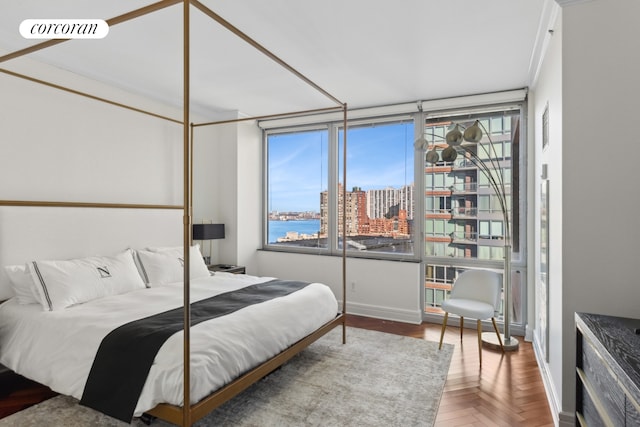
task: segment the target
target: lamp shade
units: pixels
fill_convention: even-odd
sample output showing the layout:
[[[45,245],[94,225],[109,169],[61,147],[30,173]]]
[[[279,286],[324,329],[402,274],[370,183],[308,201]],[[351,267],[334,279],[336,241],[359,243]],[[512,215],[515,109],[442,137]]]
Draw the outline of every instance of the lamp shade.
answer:
[[[461,132],[458,124],[456,124],[453,130],[452,130],[446,134],[445,139],[447,144],[451,146],[456,146],[461,144],[463,140],[463,136],[462,132]]]
[[[482,139],[483,133],[479,125],[479,121],[477,119],[473,125],[465,129],[463,136],[464,140],[475,143],[479,142]]]
[[[193,240],[206,240],[221,239],[225,238],[225,231],[224,224],[193,224]]]

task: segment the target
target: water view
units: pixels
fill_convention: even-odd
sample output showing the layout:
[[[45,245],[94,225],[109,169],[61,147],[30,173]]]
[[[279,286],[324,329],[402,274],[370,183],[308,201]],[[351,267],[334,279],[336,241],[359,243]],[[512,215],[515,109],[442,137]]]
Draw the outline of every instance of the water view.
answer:
[[[320,219],[312,219],[310,220],[292,220],[288,221],[270,220],[268,222],[268,243],[276,243],[278,238],[282,238],[286,236],[287,232],[296,232],[299,234],[304,234],[311,235],[320,232]]]

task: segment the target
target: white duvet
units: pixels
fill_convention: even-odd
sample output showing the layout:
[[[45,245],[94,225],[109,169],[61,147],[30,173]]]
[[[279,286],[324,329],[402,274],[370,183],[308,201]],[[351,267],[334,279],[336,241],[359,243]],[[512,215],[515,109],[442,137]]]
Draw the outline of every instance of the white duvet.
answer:
[[[21,375],[48,386],[54,391],[80,399],[95,355],[102,339],[113,329],[128,322],[182,306],[182,283],[174,283],[163,287],[144,289],[91,301],[59,311],[44,311],[38,304],[20,305],[14,298],[0,305],[0,362]],[[244,308],[232,314],[201,323],[191,328],[191,403],[195,403],[246,371],[280,352],[334,318],[338,309],[337,302],[332,292],[326,285],[315,283],[287,296]],[[178,332],[169,338],[158,352],[135,410],[136,417],[162,402],[183,406],[183,332]],[[267,281],[273,278],[217,273],[213,276],[191,280],[191,298],[192,302],[252,284]]]

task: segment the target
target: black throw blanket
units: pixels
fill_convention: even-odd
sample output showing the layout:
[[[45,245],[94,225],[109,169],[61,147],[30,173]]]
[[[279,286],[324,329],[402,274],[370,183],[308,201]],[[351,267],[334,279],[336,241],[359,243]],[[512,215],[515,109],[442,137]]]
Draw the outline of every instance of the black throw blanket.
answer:
[[[123,421],[131,422],[135,408],[152,364],[159,349],[170,336],[183,329],[183,307],[172,310],[128,323],[113,330],[102,341],[93,363],[80,403]],[[310,283],[294,281],[273,280],[268,282],[252,285],[203,300],[191,304],[191,325],[231,313],[245,307],[290,294],[305,287]]]

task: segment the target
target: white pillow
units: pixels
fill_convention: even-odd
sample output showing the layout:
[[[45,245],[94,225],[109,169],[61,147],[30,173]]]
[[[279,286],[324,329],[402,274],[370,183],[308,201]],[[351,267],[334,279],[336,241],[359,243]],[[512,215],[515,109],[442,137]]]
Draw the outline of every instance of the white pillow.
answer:
[[[12,265],[4,267],[13,289],[16,295],[19,304],[30,304],[39,303],[38,297],[31,274],[26,264],[20,265]]]
[[[182,247],[172,247],[168,248],[149,248],[149,250],[140,250],[136,252],[142,272],[143,277],[148,286],[157,286],[177,282],[182,282],[184,278],[184,253]],[[199,245],[195,245],[190,247],[190,278],[194,279],[211,275],[203,259],[199,249]]]
[[[132,251],[129,249],[113,257],[92,257],[60,261],[33,261],[29,268],[40,302],[45,310],[53,311],[63,309],[72,305],[81,303],[111,295],[116,295],[146,287],[135,265]]]

